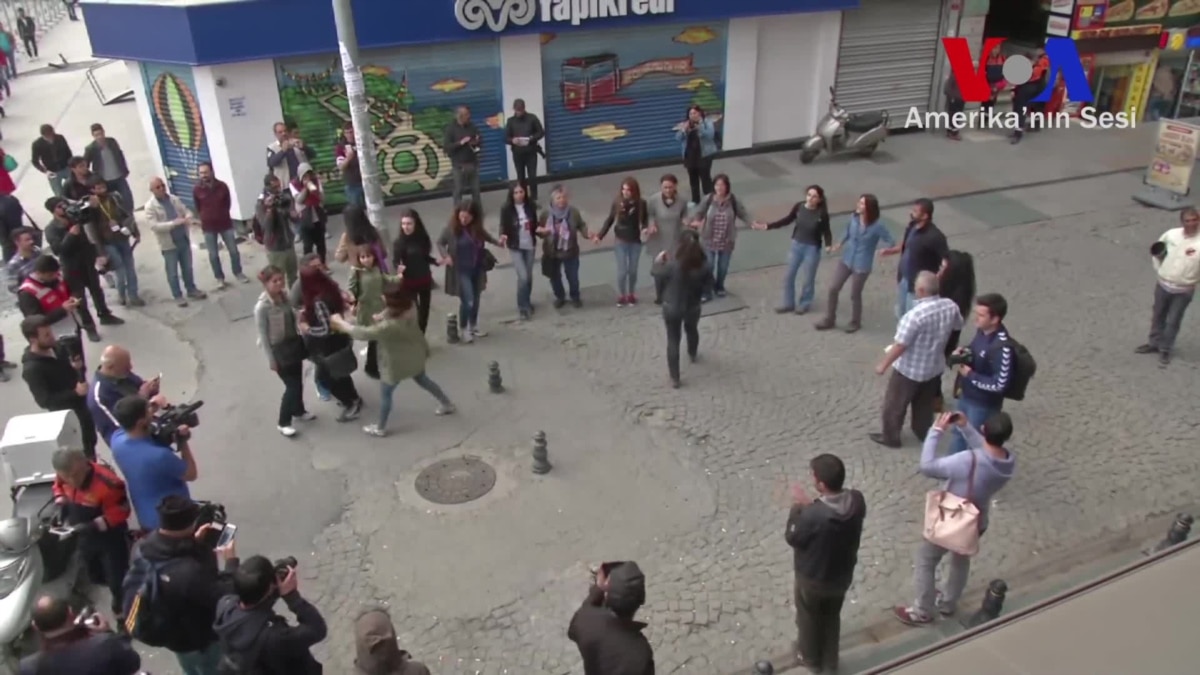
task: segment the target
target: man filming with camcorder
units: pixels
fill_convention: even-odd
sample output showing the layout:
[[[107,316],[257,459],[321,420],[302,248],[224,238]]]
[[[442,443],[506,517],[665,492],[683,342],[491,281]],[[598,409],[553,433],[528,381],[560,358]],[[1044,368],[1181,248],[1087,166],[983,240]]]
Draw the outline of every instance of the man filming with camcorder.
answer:
[[[120,427],[113,435],[110,447],[115,461],[125,480],[139,524],[145,532],[159,529],[159,520],[156,508],[165,497],[176,496],[190,499],[189,483],[197,480],[198,470],[190,445],[191,429],[180,417],[192,417],[195,422],[194,407],[163,410],[156,413],[149,400],[139,395],[133,395],[120,399],[113,408],[113,414]]]

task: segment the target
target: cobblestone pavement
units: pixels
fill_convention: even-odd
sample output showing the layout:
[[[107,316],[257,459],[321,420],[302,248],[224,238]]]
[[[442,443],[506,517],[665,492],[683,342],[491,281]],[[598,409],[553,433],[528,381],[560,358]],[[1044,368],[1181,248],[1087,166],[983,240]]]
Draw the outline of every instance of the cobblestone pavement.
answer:
[[[643,613],[661,672],[727,673],[780,650],[793,638],[790,553],[782,538],[788,480],[806,475],[806,461],[817,452],[835,452],[848,464],[850,484],[864,491],[870,508],[856,580],[843,616],[846,630],[884,619],[886,608],[911,597],[911,553],[918,539],[921,497],[933,483],[915,475],[918,446],[910,437],[901,451],[880,449],[864,437],[876,428],[882,383],[870,370],[891,333],[892,266],[884,264],[868,284],[865,330],[854,336],[812,331],[812,318],[770,313],[777,294],[779,269],[737,275],[730,289],[748,301],[749,309],[702,321],[702,362],[684,370],[684,389],[666,387],[661,323],[651,307],[620,313],[605,309],[531,324],[504,337],[525,345],[507,366],[520,370],[536,357],[539,387],[557,381],[564,404],[597,399],[587,410],[613,428],[643,427],[655,438],[654,446],[704,470],[714,506],[690,531],[641,540],[629,551],[648,573],[649,602]],[[1142,252],[1173,216],[1118,204],[1111,209],[1044,222],[952,236],[952,245],[975,252],[981,290],[1003,291],[1012,306],[1010,328],[1037,356],[1040,368],[1027,401],[1010,406],[1017,428],[1018,474],[995,503],[993,524],[972,575],[972,589],[990,578],[1036,566],[1039,557],[1061,556],[1084,542],[1194,499],[1200,460],[1194,451],[1193,391],[1200,350],[1194,316],[1185,323],[1177,360],[1167,371],[1131,350],[1143,341],[1154,278]],[[365,470],[362,463],[348,465],[349,515],[318,540],[317,578],[327,581],[317,599],[327,615],[339,615],[370,599],[391,601],[404,646],[440,673],[578,673],[577,652],[565,638],[566,621],[584,592],[584,566],[545,564],[535,586],[497,592],[490,611],[454,612],[454,596],[475,593],[469,580],[406,573],[428,550],[404,550],[405,538],[390,535],[388,524],[414,518],[412,509],[394,498],[394,473]],[[537,564],[536,548],[523,557],[485,556],[482,567]],[[348,663],[350,646],[344,633],[331,638],[329,663]],[[445,599],[441,613],[409,600],[432,593]],[[460,554],[472,558],[488,548],[463,542]],[[494,541],[508,540],[512,531],[494,530]]]

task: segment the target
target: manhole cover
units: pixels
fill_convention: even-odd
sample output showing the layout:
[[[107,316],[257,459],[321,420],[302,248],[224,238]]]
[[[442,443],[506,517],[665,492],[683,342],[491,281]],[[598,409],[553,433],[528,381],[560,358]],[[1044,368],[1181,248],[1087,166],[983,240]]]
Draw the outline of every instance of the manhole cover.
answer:
[[[437,462],[423,470],[416,478],[415,485],[418,494],[427,500],[437,504],[449,505],[466,503],[478,499],[491,491],[496,484],[496,472],[490,465],[476,457],[461,457]]]

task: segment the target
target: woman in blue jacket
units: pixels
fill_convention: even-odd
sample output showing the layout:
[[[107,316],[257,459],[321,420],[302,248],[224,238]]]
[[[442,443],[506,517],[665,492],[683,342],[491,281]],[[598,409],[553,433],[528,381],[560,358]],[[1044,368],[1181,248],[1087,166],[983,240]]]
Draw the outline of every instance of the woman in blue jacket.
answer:
[[[688,174],[691,191],[691,201],[693,205],[699,204],[703,196],[713,193],[712,163],[714,154],[718,151],[714,124],[707,119],[703,110],[698,106],[692,106],[688,111],[686,120],[676,126],[676,139],[680,142],[684,166]]]
[[[861,326],[863,288],[872,270],[878,244],[881,240],[890,247],[895,245],[894,239],[880,218],[880,210],[877,198],[871,194],[864,194],[860,198],[855,211],[852,215],[841,240],[837,245],[830,248],[830,252],[842,251],[842,257],[836,268],[829,292],[825,317],[815,325],[817,330],[827,330],[835,327],[838,297],[847,280],[852,280],[851,292],[852,310],[851,322],[844,329],[847,334],[857,332]]]

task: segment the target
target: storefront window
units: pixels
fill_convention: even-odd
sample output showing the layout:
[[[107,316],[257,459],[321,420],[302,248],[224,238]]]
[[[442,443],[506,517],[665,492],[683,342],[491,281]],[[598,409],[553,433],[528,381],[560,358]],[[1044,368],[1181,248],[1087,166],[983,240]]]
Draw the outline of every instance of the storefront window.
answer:
[[[1179,98],[1181,86],[1183,82],[1188,63],[1186,55],[1173,55],[1169,57],[1164,53],[1157,66],[1151,85],[1147,106],[1145,120],[1150,121],[1173,117],[1176,102]]]
[[[1131,80],[1134,72],[1134,66],[1122,64],[1105,66],[1097,70],[1096,81],[1095,107],[1098,112],[1116,113],[1124,110]]]
[[[1188,64],[1177,111],[1174,117],[1183,118],[1200,116],[1200,62],[1192,51]]]

